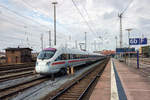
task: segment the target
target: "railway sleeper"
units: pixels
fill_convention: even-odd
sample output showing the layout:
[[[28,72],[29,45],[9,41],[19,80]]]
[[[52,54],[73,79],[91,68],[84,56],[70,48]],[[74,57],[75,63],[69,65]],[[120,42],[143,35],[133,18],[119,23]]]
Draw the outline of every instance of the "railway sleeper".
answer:
[[[70,98],[77,98],[81,95],[79,94],[71,94],[73,95],[68,94],[64,94],[59,98],[65,98],[63,97]]]
[[[2,82],[14,79],[20,78],[26,76],[26,77],[29,76],[33,75],[32,71],[31,73],[27,73],[18,75],[8,77],[2,78],[0,78],[0,82]]]
[[[28,68],[24,69],[19,69],[15,70],[3,71],[0,73],[1,76],[5,74],[12,73],[17,73],[25,71],[34,70],[34,68]]]
[[[77,99],[72,97],[68,98],[70,97],[67,97],[63,98],[59,98],[56,100],[77,100]]]
[[[80,91],[84,90],[85,87],[87,87],[87,85],[83,87],[83,86],[72,87],[70,90],[72,91],[73,90],[77,90],[75,91],[80,90],[82,90]]]
[[[16,73],[7,75],[1,76],[0,80],[11,77],[15,76],[13,77],[20,75],[29,73],[33,73],[33,71],[28,71],[28,72]]]
[[[81,92],[70,92],[70,93],[67,92],[67,93],[63,94],[62,96],[80,96],[80,94]],[[83,92],[83,91],[82,91]]]
[[[41,80],[35,81],[32,83],[27,84],[29,85],[25,84],[24,84],[20,86],[13,88],[8,89],[3,91],[0,95],[0,99],[7,98],[9,96],[11,96],[18,93],[23,91],[24,90],[32,87],[41,83],[45,81],[45,79],[43,79]]]
[[[18,66],[15,66],[11,67],[0,67],[0,71],[10,70],[14,69],[18,69],[29,68],[34,68],[34,66],[20,66],[16,67]]]
[[[84,86],[79,86],[73,89],[70,90],[80,90],[85,88],[89,85],[87,84]]]
[[[68,90],[67,92],[72,93],[76,92],[74,93],[78,92],[81,92],[85,90],[86,89],[80,89],[76,90]]]

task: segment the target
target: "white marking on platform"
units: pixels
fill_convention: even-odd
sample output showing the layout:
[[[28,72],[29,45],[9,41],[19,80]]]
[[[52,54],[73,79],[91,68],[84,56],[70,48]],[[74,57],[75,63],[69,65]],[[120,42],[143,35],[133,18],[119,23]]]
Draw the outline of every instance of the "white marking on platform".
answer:
[[[119,98],[116,84],[116,80],[113,66],[112,59],[111,60],[111,98],[109,99],[114,100],[119,100]]]

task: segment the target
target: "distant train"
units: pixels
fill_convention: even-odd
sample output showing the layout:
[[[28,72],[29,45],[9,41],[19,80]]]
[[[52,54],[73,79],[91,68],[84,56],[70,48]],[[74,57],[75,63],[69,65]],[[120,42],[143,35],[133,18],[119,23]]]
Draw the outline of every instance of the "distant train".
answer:
[[[35,69],[36,73],[43,74],[47,74],[45,75],[49,74],[58,73],[56,72],[66,73],[67,69],[67,67],[73,66],[74,67],[88,63],[93,62],[98,60],[103,59],[106,57],[104,56],[99,54],[93,53],[91,53],[75,49],[71,49],[62,47],[57,47],[59,48],[47,48],[41,51],[38,56],[37,58],[36,65]]]

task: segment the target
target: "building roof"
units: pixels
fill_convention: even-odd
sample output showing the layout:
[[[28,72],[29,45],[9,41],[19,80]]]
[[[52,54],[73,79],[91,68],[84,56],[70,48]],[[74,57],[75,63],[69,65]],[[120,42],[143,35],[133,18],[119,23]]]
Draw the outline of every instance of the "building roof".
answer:
[[[21,48],[17,47],[19,48],[7,48],[4,50],[9,51],[13,51],[11,50],[15,51],[18,51],[26,49],[32,51],[32,49],[30,48]]]
[[[116,52],[112,50],[104,50],[100,52],[102,53],[100,54],[109,55],[117,53]]]

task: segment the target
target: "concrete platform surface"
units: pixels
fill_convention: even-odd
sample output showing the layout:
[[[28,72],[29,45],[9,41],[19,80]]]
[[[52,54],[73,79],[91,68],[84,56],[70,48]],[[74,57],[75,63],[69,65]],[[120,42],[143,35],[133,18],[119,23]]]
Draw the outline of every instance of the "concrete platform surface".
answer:
[[[128,65],[115,59],[111,59],[107,65],[102,75],[93,91],[93,92],[90,97],[89,100],[150,100],[150,76],[145,76],[142,71],[139,70],[141,69],[137,69],[134,67],[130,67],[133,65],[128,66]],[[133,66],[135,66],[134,64]]]
[[[136,69],[132,67],[130,67],[123,63],[121,63],[118,61],[114,59],[113,59],[115,66],[119,76],[124,89],[128,100],[150,100],[150,77],[148,77],[144,75],[143,74],[139,69]],[[132,66],[131,64],[130,66]]]
[[[110,68],[111,64],[111,61],[109,61],[101,77],[97,83],[96,87],[95,87],[93,92],[89,99],[90,100],[110,100],[110,96],[111,92],[110,91],[111,87],[110,83],[111,85],[111,66]]]

